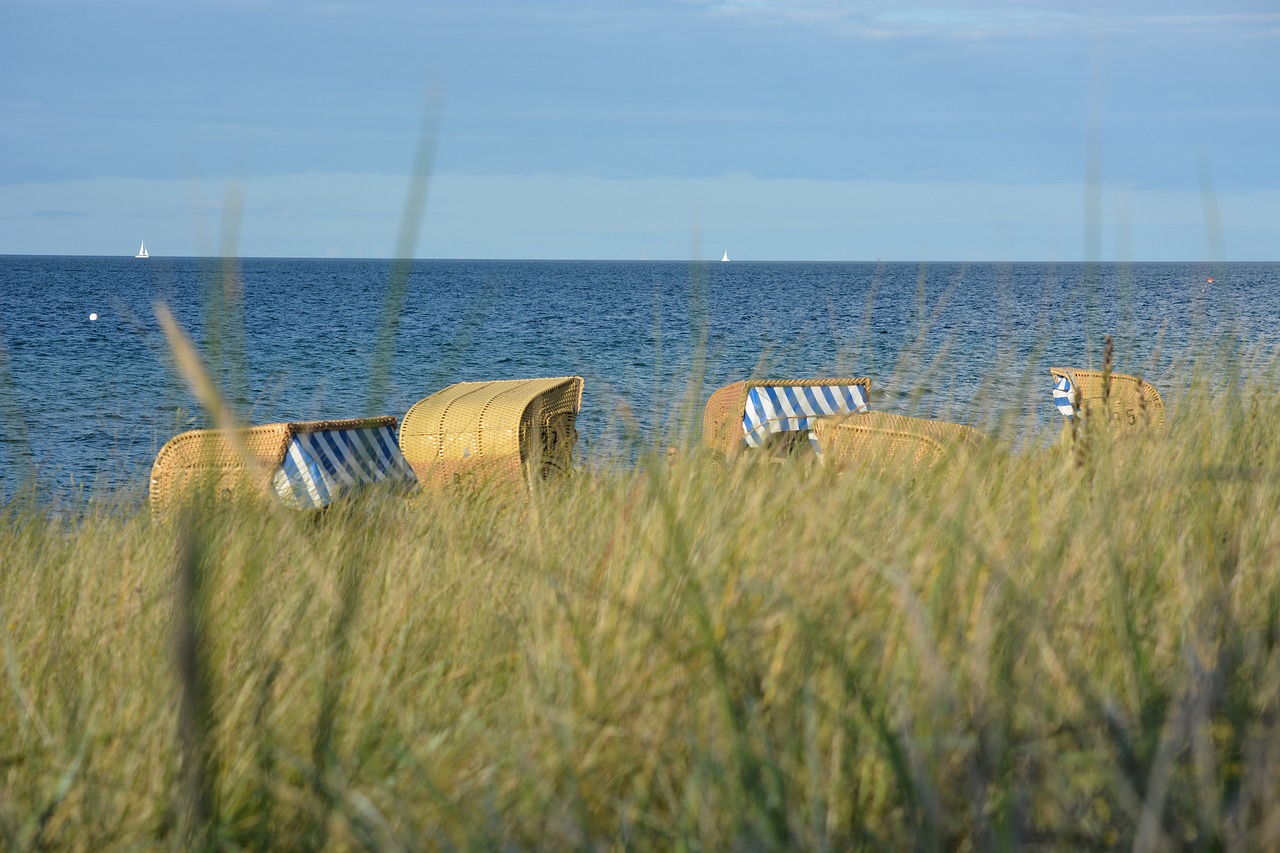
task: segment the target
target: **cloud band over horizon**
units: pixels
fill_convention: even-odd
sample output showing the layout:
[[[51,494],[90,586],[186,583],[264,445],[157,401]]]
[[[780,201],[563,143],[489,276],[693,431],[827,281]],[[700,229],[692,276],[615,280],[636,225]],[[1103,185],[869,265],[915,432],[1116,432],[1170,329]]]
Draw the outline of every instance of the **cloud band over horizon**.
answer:
[[[611,178],[565,174],[441,174],[432,177],[417,256],[427,258],[594,259],[689,260],[692,246],[703,245],[702,258],[718,257],[726,247],[734,258],[770,260],[982,260],[986,261],[1173,260],[1277,260],[1280,190],[1217,192],[1208,201],[1202,192],[1099,186],[1099,221],[1089,223],[1084,183],[1003,185],[966,182],[819,181],[730,175],[713,178]],[[241,255],[271,257],[392,257],[408,180],[405,176],[367,173],[303,174],[228,180],[148,180],[107,178],[0,186],[0,254],[127,254],[145,237],[156,255],[216,255],[224,227],[237,228]],[[224,225],[224,202],[233,195],[244,199],[238,219]],[[1213,246],[1211,234],[1228,232],[1231,245]],[[59,219],[61,228],[50,232],[49,219]]]

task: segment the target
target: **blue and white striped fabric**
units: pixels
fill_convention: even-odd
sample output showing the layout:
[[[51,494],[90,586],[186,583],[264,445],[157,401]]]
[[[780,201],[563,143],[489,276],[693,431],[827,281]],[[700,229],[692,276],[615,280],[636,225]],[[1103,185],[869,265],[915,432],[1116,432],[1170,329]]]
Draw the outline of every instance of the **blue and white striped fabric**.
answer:
[[[1053,389],[1053,398],[1058,411],[1069,420],[1074,417],[1074,402],[1077,395],[1072,384],[1066,376],[1062,376],[1056,382]]]
[[[788,431],[812,430],[814,420],[819,417],[867,411],[867,394],[863,385],[845,385],[799,386],[758,386],[749,388],[744,409],[743,426],[745,442],[749,447],[759,447],[768,435]]]
[[[273,477],[273,488],[284,505],[297,510],[325,507],[345,492],[380,482],[416,483],[416,477],[398,448],[395,425],[345,430],[332,430],[298,433],[293,437],[283,462]]]

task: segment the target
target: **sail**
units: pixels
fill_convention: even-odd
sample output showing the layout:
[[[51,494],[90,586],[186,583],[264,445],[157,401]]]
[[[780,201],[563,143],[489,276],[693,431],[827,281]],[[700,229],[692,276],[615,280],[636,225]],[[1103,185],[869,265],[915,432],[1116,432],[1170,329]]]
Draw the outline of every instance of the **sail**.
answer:
[[[723,256],[721,260],[722,262],[726,262],[730,261],[730,259],[727,250],[726,250],[723,255]]]
[[[149,254],[145,246],[145,240],[143,240],[140,245],[139,252],[134,256],[137,258],[149,258]]]

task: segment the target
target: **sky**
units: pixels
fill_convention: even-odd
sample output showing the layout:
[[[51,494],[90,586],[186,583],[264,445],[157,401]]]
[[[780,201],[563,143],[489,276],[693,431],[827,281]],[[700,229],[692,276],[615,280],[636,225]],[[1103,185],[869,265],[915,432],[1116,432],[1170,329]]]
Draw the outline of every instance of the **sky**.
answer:
[[[667,0],[0,0],[0,254],[127,255],[144,239],[153,256],[670,259],[719,258],[726,250],[735,260],[1034,261],[1280,260],[1280,4],[1273,0]]]

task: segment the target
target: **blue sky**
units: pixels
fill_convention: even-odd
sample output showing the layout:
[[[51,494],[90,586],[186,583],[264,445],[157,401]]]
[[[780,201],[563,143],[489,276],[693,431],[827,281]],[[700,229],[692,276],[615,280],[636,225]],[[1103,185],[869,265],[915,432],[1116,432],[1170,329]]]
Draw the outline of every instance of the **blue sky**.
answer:
[[[1065,0],[702,0],[497,2],[240,0],[0,0],[0,253],[130,254],[144,236],[153,255],[392,257],[425,125],[430,179],[425,211],[411,254],[421,257],[684,259],[695,257],[819,260],[1280,260],[1280,6],[1273,0],[1069,2]]]

